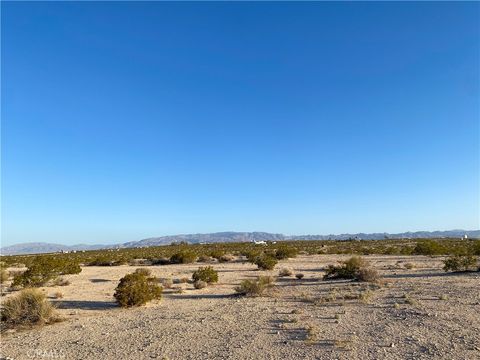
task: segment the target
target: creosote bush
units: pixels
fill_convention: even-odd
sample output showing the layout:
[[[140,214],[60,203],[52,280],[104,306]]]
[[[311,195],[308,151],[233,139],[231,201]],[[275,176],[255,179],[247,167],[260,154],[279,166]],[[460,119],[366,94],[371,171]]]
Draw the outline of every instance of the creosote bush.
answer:
[[[348,260],[343,262],[343,264],[339,266],[329,265],[324,276],[324,280],[339,279],[354,279],[360,281],[376,281],[378,278],[378,274],[375,269],[370,268],[370,264],[362,258],[354,256]]]
[[[178,252],[171,256],[170,261],[171,263],[178,264],[182,264],[193,263],[197,260],[197,255],[193,252],[188,250],[185,250]]]
[[[239,286],[234,289],[238,294],[248,296],[262,296],[268,288],[272,287],[274,279],[270,276],[260,276],[255,280],[243,280]]]
[[[2,306],[1,321],[8,327],[40,325],[47,324],[58,320],[54,313],[54,309],[50,302],[48,302],[44,293],[37,289],[25,289],[17,294],[5,300]]]
[[[33,261],[26,271],[14,277],[12,284],[12,287],[37,287],[45,285],[48,281],[55,280],[59,275],[73,274],[77,274],[81,272],[81,268],[78,263],[61,258],[52,256],[39,256]]]
[[[264,270],[273,270],[278,261],[275,257],[271,256],[272,255],[262,254],[264,255],[257,256],[253,261],[254,264],[258,266],[259,269]]]
[[[200,267],[198,270],[193,273],[192,278],[194,282],[199,281],[203,281],[207,283],[211,283],[218,282],[218,273],[213,267],[209,266],[205,267]]]
[[[120,279],[120,282],[116,289],[114,296],[118,304],[123,307],[141,306],[154,299],[161,299],[163,288],[158,285],[158,279],[147,275],[143,272],[139,272],[135,272],[127,275]]]
[[[477,270],[477,260],[475,256],[469,255],[454,255],[456,256],[451,256],[444,260],[444,271],[451,271],[455,272]]]
[[[298,254],[298,249],[297,249],[293,247],[286,246],[282,246],[277,249],[275,253],[275,257],[279,260],[281,260],[291,258],[295,258]]]

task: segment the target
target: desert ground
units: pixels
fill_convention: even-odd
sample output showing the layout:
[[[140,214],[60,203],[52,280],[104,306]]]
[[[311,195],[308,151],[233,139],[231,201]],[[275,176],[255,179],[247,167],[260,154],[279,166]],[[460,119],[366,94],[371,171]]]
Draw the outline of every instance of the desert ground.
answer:
[[[219,273],[219,282],[204,289],[195,290],[192,284],[175,281],[191,275],[201,264],[147,266],[156,277],[174,279],[173,288],[165,289],[162,300],[149,303],[143,307],[124,309],[117,306],[112,296],[120,278],[136,268],[131,266],[103,267],[83,267],[81,274],[65,276],[72,282],[67,286],[42,288],[55,304],[63,321],[50,325],[26,330],[8,331],[2,335],[0,356],[7,359],[258,359],[480,359],[480,273],[445,273],[442,269],[442,257],[406,256],[364,256],[383,276],[379,284],[361,283],[343,280],[329,281],[321,280],[326,266],[350,258],[342,255],[301,255],[296,258],[281,261],[273,271],[259,271],[256,266],[240,260],[212,265]],[[259,275],[277,275],[283,267],[305,275],[300,281],[294,276],[276,278],[274,287],[264,297],[239,297],[233,289],[244,279],[255,278]],[[53,294],[59,291],[65,296],[61,299],[53,299]]]

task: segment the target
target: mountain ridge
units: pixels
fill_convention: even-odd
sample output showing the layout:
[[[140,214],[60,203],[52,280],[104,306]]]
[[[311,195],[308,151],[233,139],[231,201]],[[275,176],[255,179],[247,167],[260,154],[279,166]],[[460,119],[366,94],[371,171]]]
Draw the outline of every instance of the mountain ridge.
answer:
[[[109,245],[103,245],[99,244],[91,245],[86,244],[68,245],[40,242],[22,243],[0,248],[0,255],[10,255],[31,254],[50,253],[66,251],[99,250],[99,249],[143,247],[168,245],[172,243],[186,242],[191,244],[206,243],[237,242],[262,241],[314,240],[346,240],[350,239],[367,240],[380,240],[392,238],[398,239],[405,238],[447,238],[462,237],[466,235],[470,238],[480,238],[480,230],[468,230],[454,229],[456,230],[438,231],[423,231],[396,233],[368,233],[316,235],[286,235],[278,233],[258,232],[224,232],[170,235],[166,236],[146,238],[141,240]]]

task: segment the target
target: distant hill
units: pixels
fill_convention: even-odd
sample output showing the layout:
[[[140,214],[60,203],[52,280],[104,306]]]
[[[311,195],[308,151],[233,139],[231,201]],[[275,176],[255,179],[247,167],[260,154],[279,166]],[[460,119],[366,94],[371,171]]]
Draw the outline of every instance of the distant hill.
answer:
[[[90,250],[94,250],[112,247],[105,245],[91,245],[81,244],[77,245],[69,246],[59,244],[38,242],[36,243],[22,243],[0,248],[0,254],[3,255],[33,254],[46,253],[52,253],[64,251],[71,251]]]
[[[452,230],[448,231],[429,231],[407,232],[394,234],[384,233],[369,233],[318,235],[296,235],[288,236],[281,234],[262,232],[224,232],[200,234],[186,234],[147,238],[142,240],[113,245],[86,245],[84,244],[69,246],[59,244],[39,243],[24,243],[0,248],[0,254],[5,255],[47,253],[66,251],[93,250],[105,248],[121,248],[142,247],[168,245],[172,243],[186,242],[191,244],[204,243],[240,242],[259,241],[314,240],[345,240],[349,239],[370,240],[381,240],[391,238],[399,239],[400,238],[408,239],[423,238],[450,238],[461,237],[466,235],[470,238],[480,238],[480,230],[474,230],[470,231],[462,230]]]

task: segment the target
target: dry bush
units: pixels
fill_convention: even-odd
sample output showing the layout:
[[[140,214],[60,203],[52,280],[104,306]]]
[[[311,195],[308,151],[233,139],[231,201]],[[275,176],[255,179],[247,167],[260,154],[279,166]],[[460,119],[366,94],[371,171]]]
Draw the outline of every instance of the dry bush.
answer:
[[[256,296],[262,296],[269,287],[273,286],[273,278],[270,276],[261,276],[254,280],[243,280],[239,286],[234,289],[238,294],[242,295],[255,297]]]
[[[66,286],[70,285],[70,281],[67,279],[63,277],[59,277],[52,282],[52,286]]]
[[[57,299],[61,299],[65,296],[64,295],[62,292],[58,291],[59,292],[55,292],[53,295],[53,298]]]
[[[114,296],[120,306],[124,307],[128,307],[144,305],[149,301],[156,299],[161,299],[163,288],[156,283],[158,283],[158,279],[154,277],[149,277],[143,273],[138,271],[126,275],[121,279],[119,284],[116,289]]]
[[[147,277],[151,276],[151,270],[147,268],[137,268],[135,271],[135,273],[143,275]]]
[[[205,267],[201,267],[191,275],[194,282],[201,280],[207,283],[211,283],[218,282],[218,273],[213,267],[209,266]]]
[[[362,258],[354,256],[348,260],[344,261],[342,265],[338,266],[329,265],[324,276],[324,280],[341,279],[354,279],[360,281],[374,281],[378,280],[378,274],[370,265],[367,261]]]
[[[300,279],[304,278],[304,274],[302,273],[297,273],[295,276],[296,278],[300,280]]]
[[[217,260],[221,263],[230,262],[234,260],[235,260],[235,256],[228,254],[222,256]]]
[[[203,255],[198,258],[197,262],[206,263],[210,263],[214,261],[214,258],[210,256],[204,255]]]
[[[282,268],[279,272],[279,276],[282,277],[288,277],[293,275],[293,271],[291,269],[287,268]]]
[[[165,289],[169,289],[172,288],[173,284],[173,283],[172,279],[168,278],[164,278],[160,280],[160,284],[161,283],[163,288]]]
[[[444,260],[444,270],[447,271],[459,272],[464,271],[471,271],[477,269],[477,260],[475,256],[469,255],[455,255],[448,258]]]
[[[200,280],[198,280],[194,282],[194,285],[195,289],[202,289],[206,287],[207,287],[207,282]]]
[[[59,319],[54,314],[54,309],[51,303],[47,301],[45,294],[39,290],[30,288],[23,290],[19,293],[5,300],[2,307],[1,320],[7,327],[27,326],[48,324]]]
[[[407,263],[403,265],[405,266],[404,267],[407,269],[409,269],[409,270],[414,268],[415,267],[413,263]]]
[[[190,279],[187,277],[183,277],[179,279],[180,283],[189,283]]]
[[[152,265],[152,260],[146,259],[133,259],[128,262],[128,264],[131,266],[148,266]]]
[[[356,278],[358,281],[365,282],[375,282],[379,280],[379,276],[378,272],[374,268],[368,267],[364,268],[360,268],[356,274]]]
[[[2,284],[9,280],[9,274],[6,270],[2,268],[1,270],[0,268],[0,284]]]

